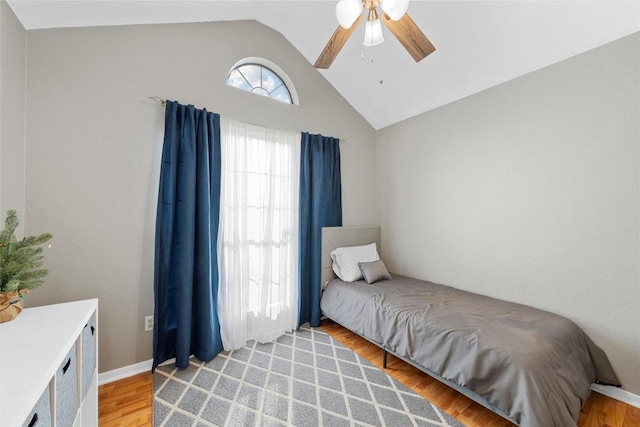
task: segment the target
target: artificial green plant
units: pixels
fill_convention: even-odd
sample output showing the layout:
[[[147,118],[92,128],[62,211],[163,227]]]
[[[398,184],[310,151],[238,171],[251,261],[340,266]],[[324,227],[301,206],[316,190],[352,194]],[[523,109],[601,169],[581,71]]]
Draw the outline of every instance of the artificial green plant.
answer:
[[[4,293],[27,290],[31,290],[43,284],[48,271],[42,267],[44,260],[43,249],[41,245],[52,239],[52,235],[48,233],[37,236],[26,237],[22,240],[18,240],[15,235],[15,231],[19,224],[19,219],[15,210],[8,210],[5,227],[0,233],[0,293]]]

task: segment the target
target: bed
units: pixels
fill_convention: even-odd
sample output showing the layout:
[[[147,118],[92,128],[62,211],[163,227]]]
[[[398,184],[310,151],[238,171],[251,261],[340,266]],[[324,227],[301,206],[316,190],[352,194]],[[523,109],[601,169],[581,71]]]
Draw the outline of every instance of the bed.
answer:
[[[339,247],[363,245],[374,242],[380,247],[380,227],[331,227],[323,229],[322,280],[323,292],[320,305],[323,315],[363,337],[414,366],[452,387],[515,424],[527,427],[575,426],[581,408],[590,395],[592,383],[620,386],[619,382],[604,352],[573,322],[563,317],[524,305],[503,301],[441,285],[393,274],[391,279],[369,285],[365,281],[345,282],[336,278],[331,267],[330,252]]]

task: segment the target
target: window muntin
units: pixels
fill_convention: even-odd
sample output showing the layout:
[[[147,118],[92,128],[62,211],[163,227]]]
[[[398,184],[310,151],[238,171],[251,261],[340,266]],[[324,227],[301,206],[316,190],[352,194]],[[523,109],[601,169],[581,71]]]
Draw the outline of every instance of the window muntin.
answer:
[[[277,73],[271,69],[261,64],[255,63],[246,63],[236,67],[230,72],[227,82],[228,85],[234,87],[259,95],[269,97],[285,103],[293,104],[292,96],[287,86]]]

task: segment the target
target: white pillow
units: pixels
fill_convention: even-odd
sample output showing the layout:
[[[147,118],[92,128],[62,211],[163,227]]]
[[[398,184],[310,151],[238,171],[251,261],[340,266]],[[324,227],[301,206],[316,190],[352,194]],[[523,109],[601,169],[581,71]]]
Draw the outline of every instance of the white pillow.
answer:
[[[332,267],[337,276],[342,280],[346,282],[354,282],[363,278],[358,262],[370,262],[380,260],[375,242],[367,245],[337,248],[330,254],[333,261]]]

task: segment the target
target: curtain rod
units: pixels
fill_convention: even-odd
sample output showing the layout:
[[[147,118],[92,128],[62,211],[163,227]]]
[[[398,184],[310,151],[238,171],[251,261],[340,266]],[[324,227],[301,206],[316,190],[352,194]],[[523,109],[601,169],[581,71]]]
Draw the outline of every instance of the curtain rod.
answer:
[[[166,102],[167,100],[158,96],[149,96],[148,98],[156,102],[160,103],[162,107],[166,107]],[[248,123],[255,126],[263,127],[267,127],[265,125],[261,125],[252,123]],[[337,138],[341,142],[346,144],[346,140],[341,138]]]

